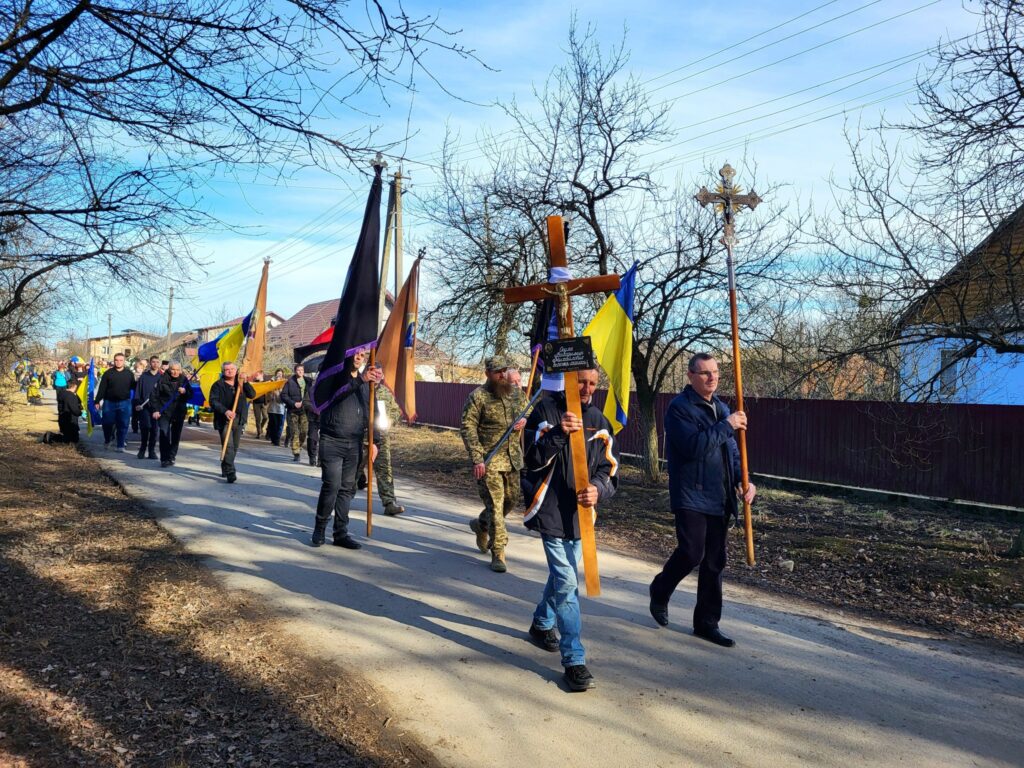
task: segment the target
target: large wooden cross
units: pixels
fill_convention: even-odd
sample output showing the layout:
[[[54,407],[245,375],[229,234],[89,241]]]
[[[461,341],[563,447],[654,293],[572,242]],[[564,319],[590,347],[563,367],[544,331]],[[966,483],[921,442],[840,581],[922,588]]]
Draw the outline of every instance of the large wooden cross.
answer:
[[[549,216],[547,220],[549,249],[550,283],[512,287],[504,290],[504,301],[510,304],[556,298],[559,338],[572,338],[574,334],[570,296],[618,290],[619,286],[619,275],[607,275],[585,278],[558,280],[559,274],[567,278],[567,268],[564,226],[562,216]],[[594,524],[594,509],[578,506],[577,511],[582,542],[583,559],[587,596],[595,597],[600,594],[600,585]],[[570,443],[574,484],[576,489],[585,489],[590,483],[586,444],[583,430],[570,434]],[[564,373],[564,380],[567,409],[578,417],[583,418],[576,371]]]

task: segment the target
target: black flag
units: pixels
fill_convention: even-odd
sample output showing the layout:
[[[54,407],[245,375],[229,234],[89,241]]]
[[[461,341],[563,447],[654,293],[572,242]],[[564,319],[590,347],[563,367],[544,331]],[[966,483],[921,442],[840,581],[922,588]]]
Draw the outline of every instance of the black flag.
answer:
[[[374,166],[375,174],[367,202],[360,234],[341,295],[332,338],[311,393],[311,403],[318,414],[343,393],[351,381],[352,355],[375,348],[378,334],[378,305],[379,293],[378,264],[380,257],[380,209],[382,189],[381,176],[383,165]]]

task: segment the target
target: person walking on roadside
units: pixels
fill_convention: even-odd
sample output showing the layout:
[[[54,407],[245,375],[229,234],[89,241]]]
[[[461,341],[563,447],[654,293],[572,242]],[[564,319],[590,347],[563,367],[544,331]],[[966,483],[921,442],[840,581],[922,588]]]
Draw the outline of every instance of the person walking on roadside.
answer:
[[[526,419],[515,419],[527,404],[521,392],[508,381],[505,374],[509,366],[503,356],[493,356],[485,361],[486,383],[471,392],[464,406],[461,422],[461,434],[468,453],[472,469],[484,507],[478,518],[469,523],[476,537],[477,548],[483,553],[491,551],[491,570],[498,573],[506,573],[505,551],[508,541],[505,519],[519,500],[519,471],[523,466],[522,446],[518,434],[511,435],[496,451],[488,464],[484,461],[511,424],[516,434],[524,428]]]
[[[541,400],[529,419],[526,429],[527,440],[531,441],[525,455],[525,469],[521,478],[524,497],[529,500],[524,521],[527,528],[540,533],[548,568],[548,576],[540,602],[536,606],[528,634],[534,643],[548,652],[560,652],[565,680],[571,691],[584,691],[594,686],[594,680],[586,665],[585,651],[581,641],[581,615],[578,594],[578,568],[581,558],[581,538],[577,509],[578,505],[590,508],[612,496],[617,488],[618,451],[609,422],[592,401],[598,382],[597,370],[582,370],[577,372],[582,418],[568,411],[564,392],[556,392]],[[589,482],[586,488],[576,491],[569,435],[582,430],[586,441]]]
[[[222,376],[211,387],[209,398],[210,406],[214,414],[214,426],[220,435],[220,446],[224,446],[227,434],[227,445],[221,464],[221,473],[229,484],[236,482],[237,477],[234,462],[239,442],[239,431],[233,428],[227,433],[229,423],[247,413],[249,400],[255,396],[252,386],[246,382],[240,382],[237,367],[234,362],[224,362],[222,368]],[[238,392],[239,385],[243,391]]]
[[[53,386],[56,392],[59,392],[68,387],[70,376],[66,362],[62,361],[58,363],[57,369],[54,373],[53,378]]]
[[[319,444],[320,422],[319,416],[313,407],[311,393],[315,379],[310,376],[310,385],[305,388],[303,399],[304,412],[307,420],[307,453],[310,466],[320,466],[319,457]]]
[[[256,398],[252,402],[252,413],[256,434],[256,439],[262,439],[267,427],[267,399],[265,394]],[[263,371],[257,371],[252,381],[259,382],[265,381]]]
[[[125,356],[119,353],[114,356],[113,366],[104,371],[96,391],[95,400],[96,407],[101,409],[105,448],[109,449],[112,441],[116,438],[116,451],[124,454],[131,413],[131,398],[134,385],[134,375],[125,366]]]
[[[184,374],[180,363],[172,362],[165,373],[160,377],[150,399],[149,412],[155,426],[159,431],[161,467],[174,466],[182,431],[187,412],[188,403],[193,393],[192,385]]]
[[[309,379],[304,375],[304,368],[301,364],[295,366],[293,376],[289,377],[281,393],[281,400],[287,409],[288,431],[291,438],[290,445],[294,462],[300,461],[302,449],[307,440],[308,428],[308,422],[303,401],[305,394],[311,383]]]
[[[267,439],[275,446],[280,446],[286,412],[286,408],[280,397],[280,390],[275,390],[267,393],[266,398],[268,420],[267,427]],[[285,369],[277,368],[274,374],[273,381],[279,381],[285,378]]]
[[[138,420],[141,442],[137,455],[138,459],[148,458],[156,459],[156,448],[158,425],[153,418],[154,411],[151,406],[153,396],[162,376],[160,369],[160,360],[158,356],[150,356],[148,363],[148,368],[137,377],[134,391],[133,408]]]
[[[133,387],[132,396],[132,404],[130,426],[131,434],[139,434],[140,430],[140,423],[141,409],[136,409],[136,403],[140,400],[137,396],[137,388],[139,379],[146,369],[146,364],[141,360],[137,360],[132,367],[133,378],[135,383]]]
[[[719,368],[714,356],[700,352],[689,359],[687,376],[690,383],[671,402],[665,417],[666,451],[671,507],[674,515],[678,545],[649,587],[650,611],[658,625],[668,626],[668,603],[679,582],[694,569],[699,567],[696,604],[693,615],[693,635],[724,647],[731,647],[736,644],[719,630],[723,599],[723,572],[726,562],[726,536],[730,519],[738,514],[738,496],[741,492],[739,454],[734,431],[747,426],[747,417],[741,410],[734,413],[715,395],[719,382]],[[746,499],[753,502],[757,488],[749,483]]]
[[[384,373],[380,367],[368,367],[360,373],[367,360],[366,352],[352,356],[349,370],[352,380],[334,401],[320,412],[320,452],[322,484],[317,504],[312,546],[319,547],[325,543],[326,529],[333,513],[333,545],[349,549],[360,549],[362,545],[349,534],[349,508],[357,486],[356,479],[362,451],[363,442],[368,430],[368,408],[372,407],[368,383],[380,384]],[[369,448],[371,461],[377,457],[377,434]]]

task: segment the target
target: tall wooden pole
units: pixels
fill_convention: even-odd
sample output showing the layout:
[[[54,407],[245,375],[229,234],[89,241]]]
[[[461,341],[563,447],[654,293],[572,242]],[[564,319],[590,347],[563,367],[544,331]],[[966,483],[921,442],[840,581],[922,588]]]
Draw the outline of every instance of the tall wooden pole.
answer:
[[[367,484],[366,493],[367,503],[366,522],[368,538],[372,536],[372,532],[374,467],[373,444],[374,436],[374,420],[376,408],[375,399],[375,383],[371,380],[369,384],[368,411],[367,468]],[[368,367],[375,367],[376,363],[375,355],[376,349],[372,348],[370,352]]]
[[[168,359],[171,357],[171,342],[172,328],[173,310],[174,288],[172,285],[169,292],[169,304],[167,326],[165,343]]]

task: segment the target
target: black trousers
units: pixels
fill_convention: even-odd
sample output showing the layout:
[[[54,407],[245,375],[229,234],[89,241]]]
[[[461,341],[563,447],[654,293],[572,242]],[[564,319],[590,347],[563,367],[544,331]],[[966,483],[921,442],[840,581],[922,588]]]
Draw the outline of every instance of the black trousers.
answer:
[[[310,420],[308,423],[307,440],[307,452],[310,466],[314,466],[317,464],[319,447],[319,421],[314,421]]]
[[[51,442],[78,443],[80,430],[79,419],[77,416],[62,414],[58,414],[58,424],[60,432],[60,440],[54,439],[58,436],[51,436]]]
[[[273,446],[279,446],[281,442],[281,437],[284,421],[284,414],[274,413],[268,413],[268,420],[267,433]]]
[[[238,447],[240,438],[240,431],[235,424],[231,430],[224,456],[221,462],[222,476],[227,477],[235,476],[236,472],[234,462]],[[224,437],[227,426],[226,424],[218,429],[220,438],[218,446],[218,451],[224,444]]]
[[[651,585],[651,597],[656,603],[667,604],[679,583],[695,568],[699,566],[696,604],[693,616],[693,626],[698,629],[711,629],[717,627],[721,618],[722,600],[723,571],[726,564],[726,536],[728,527],[725,516],[714,516],[688,510],[675,510],[675,524],[678,544],[661,571],[654,579]]]
[[[175,461],[177,452],[184,423],[184,417],[178,419],[174,418],[170,418],[165,415],[159,421],[160,461]]]
[[[344,538],[348,533],[350,503],[356,492],[356,478],[362,450],[361,441],[340,440],[326,435],[320,435],[319,447],[322,475],[322,485],[318,500],[316,514],[316,525],[319,530],[325,530],[333,510],[334,515],[333,536],[335,540]]]
[[[151,412],[144,407],[142,411],[133,411],[137,417],[139,427],[141,444],[139,450],[139,456],[146,452],[151,455],[155,454],[158,427],[165,417],[162,415],[160,420],[154,420]]]

